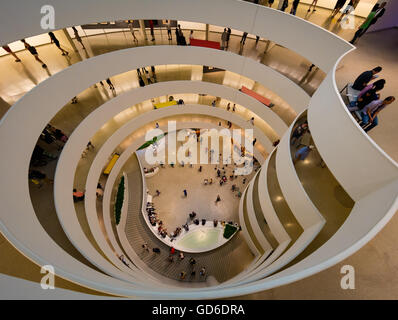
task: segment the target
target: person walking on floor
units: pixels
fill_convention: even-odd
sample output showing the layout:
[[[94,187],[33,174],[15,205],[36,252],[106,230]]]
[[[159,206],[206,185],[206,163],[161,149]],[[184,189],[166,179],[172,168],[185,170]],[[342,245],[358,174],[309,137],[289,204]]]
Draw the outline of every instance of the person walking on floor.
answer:
[[[333,10],[332,9],[331,17],[333,17],[341,10],[344,5],[346,1],[347,0],[337,0],[337,1]]]
[[[132,20],[128,20],[128,24],[127,24],[133,37],[134,42],[137,42],[138,44],[138,40],[135,34],[135,32],[133,24],[134,21]]]
[[[247,32],[244,32],[241,38],[240,43],[242,46],[244,45],[248,34]]]
[[[47,68],[47,65],[40,59],[37,51],[35,47],[27,43],[25,39],[22,39],[21,41],[24,45],[27,50],[35,57],[35,60],[42,64],[42,66],[43,68]]]
[[[288,6],[289,5],[288,0],[281,0],[279,1],[278,10],[280,10],[284,12]]]
[[[204,267],[202,267],[200,271],[200,275],[203,276],[207,275],[206,274],[206,268]]]
[[[338,22],[342,21],[343,18],[347,15],[351,14],[356,8],[360,1],[361,0],[350,0],[350,1],[345,8],[340,16],[338,20]]]
[[[168,40],[171,41],[172,39],[171,24],[170,20],[166,20],[166,25],[168,37]]]
[[[68,52],[62,48],[61,47],[59,40],[57,39],[53,32],[49,32],[48,35],[50,36],[51,42],[55,44],[59,50],[61,50],[63,56],[66,55],[68,55]]]
[[[179,31],[180,41],[180,45],[185,45],[183,46],[187,45],[186,42],[185,36],[184,36],[180,25],[177,26],[179,26],[178,33]]]
[[[155,41],[154,32],[154,25],[153,20],[149,20],[150,32],[152,37],[151,41]]]
[[[181,45],[181,38],[178,30],[176,27],[175,32],[176,38],[177,44],[177,45]]]
[[[260,36],[256,36],[255,45],[256,47],[259,41],[260,37]]]
[[[152,64],[151,69],[151,71],[154,84],[155,83],[157,82],[156,71],[155,73],[155,68]]]
[[[316,10],[316,7],[318,0],[313,0],[313,1],[309,7],[308,11],[306,12],[310,12],[311,10],[312,7],[313,9],[312,13],[313,12],[317,11]]]
[[[219,201],[221,201],[220,195],[217,195],[216,202],[215,200],[216,205]],[[222,181],[222,180],[221,179],[221,181]]]
[[[17,55],[12,51],[8,45],[3,45],[2,47],[6,52],[10,54],[15,58],[15,62],[21,62],[21,58],[20,60]]]
[[[230,28],[227,28],[227,34],[226,45],[226,49],[228,49],[229,45],[230,35],[231,37],[231,32],[232,32]]]
[[[152,249],[153,252],[159,254],[160,254],[160,249],[156,247]]]
[[[109,86],[110,90],[114,93],[115,93],[115,88],[112,82],[111,82],[110,78],[107,78],[106,81]]]
[[[227,46],[227,39],[228,35],[227,30],[225,27],[224,30],[221,36],[221,40],[222,44],[221,43],[222,49],[222,50],[226,50]]]
[[[75,39],[81,44],[83,49],[86,49],[79,34],[77,29],[73,26],[72,29],[74,32]]]
[[[372,11],[368,16],[364,22],[358,29],[355,34],[353,38],[349,43],[354,44],[358,38],[362,37],[367,31],[371,25],[375,24],[380,17],[384,15],[385,11],[386,2],[384,2],[379,6],[376,5]]]
[[[145,74],[147,81],[148,84],[152,84],[152,81],[149,73],[145,68]]]
[[[184,197],[187,197],[187,191],[185,188],[183,191]]]
[[[296,15],[296,13],[298,6],[300,2],[300,0],[294,0],[292,4],[292,8],[291,9],[290,14],[295,15]]]
[[[294,160],[293,161],[294,165],[296,164],[298,160],[305,160],[309,154],[312,149],[313,151],[314,147],[313,145],[309,145],[311,146],[306,146],[302,147],[296,151]]]

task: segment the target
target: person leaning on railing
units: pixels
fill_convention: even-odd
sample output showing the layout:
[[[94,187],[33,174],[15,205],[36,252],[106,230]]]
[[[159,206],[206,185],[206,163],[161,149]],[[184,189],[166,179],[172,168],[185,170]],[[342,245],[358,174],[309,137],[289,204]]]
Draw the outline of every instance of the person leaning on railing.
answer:
[[[381,110],[382,110],[388,105],[394,102],[396,97],[390,96],[382,100],[378,99],[373,101],[367,105],[362,109],[360,114],[362,118],[362,126],[367,133],[369,131],[378,125],[378,118],[377,116]]]

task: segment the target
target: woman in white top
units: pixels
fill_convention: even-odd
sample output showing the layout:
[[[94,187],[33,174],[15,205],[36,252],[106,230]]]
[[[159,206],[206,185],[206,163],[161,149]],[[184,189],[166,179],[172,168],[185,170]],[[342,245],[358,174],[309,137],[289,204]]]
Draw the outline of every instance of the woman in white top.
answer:
[[[133,27],[133,20],[128,20],[128,26],[133,37],[135,42],[138,42],[138,40],[135,35],[135,31]]]

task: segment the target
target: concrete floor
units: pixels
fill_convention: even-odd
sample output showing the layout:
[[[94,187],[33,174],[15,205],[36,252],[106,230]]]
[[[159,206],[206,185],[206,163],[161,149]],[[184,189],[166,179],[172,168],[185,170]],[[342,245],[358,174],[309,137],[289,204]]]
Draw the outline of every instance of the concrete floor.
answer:
[[[200,164],[191,166],[187,165],[177,165],[173,168],[166,164],[155,176],[145,179],[147,189],[155,206],[157,213],[168,233],[173,232],[177,226],[181,226],[189,221],[189,213],[195,210],[198,219],[233,221],[239,223],[238,211],[239,199],[231,189],[233,183],[242,191],[254,174],[254,170],[250,175],[240,176],[236,179],[229,181],[233,169],[232,165],[224,166],[228,178],[228,182],[222,186],[219,185],[215,168],[212,164],[202,165],[202,172],[198,171]],[[130,219],[134,219],[134,225],[126,226],[126,233],[129,241],[139,257],[153,270],[171,279],[179,280],[179,273],[183,270],[190,270],[186,262],[192,255],[196,260],[198,265],[205,265],[208,275],[213,277],[219,282],[223,282],[235,276],[246,268],[252,261],[254,257],[240,233],[223,246],[205,253],[192,254],[186,253],[186,260],[183,264],[176,259],[175,263],[170,264],[167,260],[169,248],[160,241],[147,228],[144,221],[132,216],[141,215],[141,212],[133,212],[129,210]],[[159,256],[147,253],[140,248],[143,242],[147,242],[149,247],[159,247],[162,251]],[[148,168],[153,167],[145,161],[145,149],[137,152],[142,166]],[[206,178],[213,178],[213,184],[205,186],[202,181]],[[203,281],[203,279],[197,278],[187,278],[186,281],[192,282]],[[222,198],[220,203],[214,203],[218,194]],[[224,264],[226,259],[231,262],[239,260],[239,263]],[[187,199],[182,195],[185,188],[188,193]],[[134,184],[128,188],[141,187]],[[161,191],[160,195],[156,196],[156,190]],[[129,191],[134,195],[138,191]],[[135,230],[127,234],[127,230]],[[144,228],[143,232],[136,232]],[[223,146],[220,142],[220,151]],[[245,185],[242,181],[246,178]],[[221,171],[223,166],[219,165]]]
[[[231,181],[229,178],[235,168],[232,164],[226,165],[221,164],[217,165],[213,164],[195,164],[192,168],[188,165],[176,165],[175,168],[168,166],[160,170],[158,174],[150,178],[146,178],[147,187],[149,194],[154,195],[153,201],[159,212],[159,215],[170,233],[178,226],[185,224],[189,218],[187,215],[193,211],[197,213],[197,218],[211,220],[215,219],[219,220],[239,222],[238,212],[240,199],[230,190],[234,183],[242,193],[248,183],[252,178],[255,172],[253,170],[251,174],[246,176],[239,176]],[[228,181],[221,186],[217,177],[217,169],[220,169],[223,175],[224,170]],[[141,150],[138,154],[143,167],[152,167],[145,162],[145,152]],[[204,185],[204,179],[213,179],[213,185]],[[216,204],[215,202],[217,195],[220,195],[222,201]],[[188,194],[187,199],[182,195],[185,188]],[[156,196],[156,189],[161,192],[160,196]],[[202,166],[202,172],[198,171],[200,166]],[[220,146],[220,153],[223,147]]]
[[[337,265],[306,279],[288,285],[263,292],[242,297],[252,299],[370,299],[398,299],[398,280],[395,275],[398,270],[398,253],[395,247],[395,235],[398,228],[398,219],[396,215],[387,226],[368,244],[358,252]],[[358,49],[344,58],[341,63],[336,75],[337,83],[340,88],[354,79],[360,72],[380,64],[385,68],[381,76],[387,79],[387,85],[383,92],[385,96],[396,93],[398,85],[396,78],[398,65],[396,58],[397,40],[397,28],[388,31],[365,34],[357,44]],[[20,97],[49,76],[80,60],[78,54],[71,54],[71,58],[60,57],[58,50],[54,45],[46,45],[39,48],[39,53],[50,67],[49,73],[36,63],[26,51],[17,54],[24,60],[21,64],[14,63],[13,58],[8,56],[0,58],[3,80],[0,85],[0,96],[10,104],[16,102]],[[248,39],[242,54],[255,56],[264,63],[285,74],[290,78],[302,83],[307,92],[313,92],[325,75],[319,70],[307,76],[306,71],[310,63],[304,59],[299,60],[292,58],[296,55],[279,46],[274,46],[266,55],[262,55],[266,43],[262,42],[254,49],[254,40]],[[38,279],[39,268],[16,251],[4,237],[0,235],[0,251],[2,258],[6,255],[7,259],[1,259],[0,272],[28,279]],[[380,116],[380,125],[370,132],[371,137],[394,159],[398,160],[398,147],[395,130],[398,109],[393,105],[382,112]],[[79,95],[79,104],[67,114],[75,116],[65,121],[64,117],[58,116],[60,126],[66,130],[72,131],[73,123],[80,122],[90,111],[91,100],[94,95],[99,104],[111,96],[106,90],[101,93],[91,88]],[[308,20],[332,31],[349,40],[352,36],[353,30],[339,30],[338,25],[328,19],[328,10],[320,9],[316,13],[307,16]],[[340,267],[346,264],[354,265],[356,272],[356,290],[341,290],[340,285]],[[131,85],[125,85],[126,75],[122,75],[114,80],[118,92],[126,90]],[[99,48],[94,41],[98,41],[102,47],[107,46],[101,40],[90,36],[89,41],[94,49],[87,54],[92,55]],[[239,39],[232,37],[230,50],[237,50]],[[299,7],[298,16],[305,17],[306,10],[304,5]],[[210,40],[218,39],[219,35],[210,34]],[[363,19],[357,19],[356,25],[360,24]],[[80,52],[83,57],[86,53]],[[56,285],[63,287],[62,283]],[[76,291],[76,287],[70,286]]]

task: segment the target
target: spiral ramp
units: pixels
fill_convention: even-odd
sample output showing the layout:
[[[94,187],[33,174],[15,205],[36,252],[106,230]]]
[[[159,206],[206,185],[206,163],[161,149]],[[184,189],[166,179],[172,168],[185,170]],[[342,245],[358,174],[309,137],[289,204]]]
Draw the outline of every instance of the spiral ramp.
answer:
[[[114,21],[126,19],[145,19],[150,18],[180,20],[226,26],[268,39],[297,53],[320,68],[327,75],[311,97],[299,84],[253,58],[202,47],[168,45],[127,48],[95,56],[72,65],[38,84],[15,103],[0,121],[0,146],[3,171],[0,197],[2,205],[0,229],[4,236],[25,256],[39,266],[53,265],[58,277],[85,288],[100,299],[104,295],[133,298],[186,299],[223,298],[261,291],[302,279],[332,266],[357,251],[376,235],[397,210],[398,166],[384,151],[367,136],[348,112],[336,86],[335,73],[339,61],[355,47],[327,31],[302,19],[271,9],[240,1],[137,0],[121,1],[115,6],[104,0],[70,1],[52,1],[57,14],[56,23],[57,29],[101,21]],[[254,135],[258,141],[253,152],[262,167],[251,176],[239,203],[238,217],[242,230],[228,245],[203,256],[211,271],[207,280],[187,282],[177,280],[178,270],[164,265],[166,256],[148,257],[140,249],[141,243],[159,244],[148,231],[143,218],[146,189],[142,165],[134,153],[145,141],[145,132],[157,122],[166,130],[166,120],[177,120],[177,129],[192,128],[217,128],[221,122],[229,121],[237,128],[251,128],[248,120],[255,115]],[[128,75],[140,67],[178,65],[191,67],[212,66],[238,75],[243,83],[258,84],[273,94],[280,103],[271,109],[238,90],[239,85],[231,83],[213,83],[199,79],[168,79],[143,87],[134,86],[125,92],[93,107],[91,111],[74,124],[69,138],[56,161],[54,184],[52,191],[54,214],[51,219],[59,225],[60,235],[51,234],[39,218],[28,180],[30,160],[42,130],[67,106],[68,101],[102,80],[117,75]],[[39,23],[40,17],[36,1],[30,1],[22,13],[11,1],[5,1],[0,21],[8,26],[0,31],[3,44],[43,33]],[[314,151],[307,166],[294,162],[294,145],[291,140],[294,127],[304,121],[308,121]],[[112,211],[116,185],[122,175],[125,176],[128,201],[121,228],[115,227]],[[194,99],[184,105],[153,110],[150,100],[170,95],[177,96],[182,94],[194,95]],[[220,108],[214,108],[199,97],[204,94],[238,104],[238,112],[232,113]],[[332,191],[337,189],[345,200],[345,207],[326,207],[316,201],[318,194],[332,198]],[[312,171],[334,183],[316,190],[307,185],[321,180],[306,180],[305,175]],[[76,175],[86,191],[84,203],[74,203],[70,192],[76,184]],[[105,180],[101,173],[115,151],[121,154],[112,172]],[[95,196],[98,181],[105,183],[104,196],[100,204]],[[95,151],[81,159],[88,141],[94,141]],[[130,263],[128,267],[116,256],[117,252],[124,254]],[[244,255],[250,258],[250,263],[239,265],[239,259]],[[295,33],[275,26],[294,26]],[[113,126],[109,133],[102,130],[105,126]],[[10,279],[6,279],[9,284],[22,285]],[[167,245],[160,244],[162,251],[167,252]],[[23,129],[15,135],[15,126]],[[328,122],[323,121],[327,112]]]

